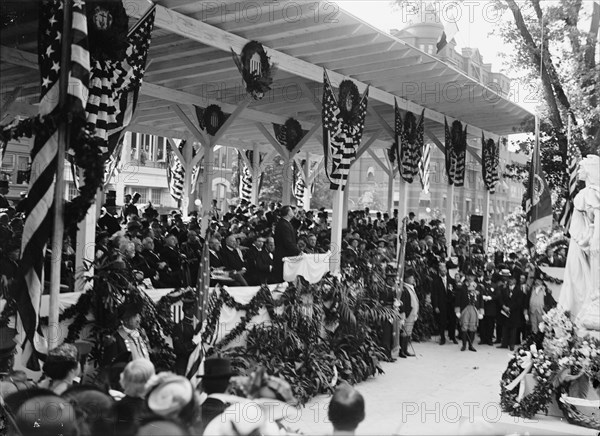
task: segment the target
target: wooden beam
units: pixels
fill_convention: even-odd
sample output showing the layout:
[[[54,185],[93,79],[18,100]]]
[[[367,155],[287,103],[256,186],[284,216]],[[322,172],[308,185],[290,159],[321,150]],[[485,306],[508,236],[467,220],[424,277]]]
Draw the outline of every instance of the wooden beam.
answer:
[[[18,86],[8,95],[5,101],[0,109],[0,114],[5,114],[8,110],[9,108],[15,101],[22,89],[22,86]]]
[[[245,164],[249,169],[253,170],[253,165],[248,158],[245,153],[246,152],[241,152],[240,155]]]
[[[361,145],[357,151],[356,157],[354,161],[355,163],[364,153],[364,152],[368,150],[369,148],[377,139],[379,135],[379,132],[375,132],[364,144]]]
[[[170,107],[172,111],[173,110],[182,121],[193,136],[200,142],[204,145],[208,145],[209,141],[205,133],[186,115],[181,107],[177,105],[173,105]]]
[[[439,140],[431,131],[426,129],[425,131],[426,135],[430,138],[443,154],[445,155],[445,147]]]
[[[213,145],[216,145],[220,138],[224,135],[227,130],[236,120],[247,107],[251,101],[251,97],[246,94],[246,98],[241,102],[239,104],[211,139]]]
[[[368,149],[367,151],[369,154],[376,162],[387,175],[390,176],[390,169],[376,154],[374,150]]]
[[[258,129],[275,149],[279,154],[282,157],[286,160],[290,159],[289,158],[289,154],[288,150],[283,148],[279,142],[278,142],[264,125],[260,123],[255,124]]]
[[[321,110],[322,112],[322,104],[318,97],[315,96],[314,90],[311,90],[306,83],[302,82],[301,81],[299,85],[302,92],[302,95],[307,97],[320,114]]]
[[[321,128],[321,121],[319,120],[304,137],[303,137],[290,153],[290,157],[291,157],[295,156],[314,134],[315,132]]]
[[[234,50],[238,54],[249,41],[245,38],[223,30],[219,28],[158,5],[156,9],[155,26],[227,52]],[[265,48],[273,63],[277,65],[278,69],[315,82],[322,83],[323,79],[323,68],[268,47]],[[393,107],[396,97],[406,109],[419,114],[424,107],[372,86],[369,93],[369,98],[386,104]],[[136,18],[140,18],[148,8],[148,0],[125,0],[124,5],[129,14]],[[470,133],[479,138],[482,133],[487,137],[497,140],[499,135],[470,125]],[[433,121],[443,124],[445,115],[429,109],[425,109],[425,117]],[[333,71],[328,71],[329,77],[333,85],[338,84],[347,77]],[[354,81],[361,93],[366,89],[367,84],[359,81]],[[392,42],[396,45],[407,45],[397,40]],[[454,121],[454,118],[446,117],[450,123]],[[469,120],[463,120],[467,125]]]
[[[176,144],[172,138],[167,138],[168,141],[171,146],[171,150],[173,151],[180,161],[184,167],[187,163],[179,149],[178,145]]]
[[[21,66],[32,69],[37,70],[39,69],[38,60],[37,54],[24,51],[4,46],[0,46],[0,61]]]
[[[192,168],[196,167],[204,156],[205,152],[205,147],[201,147],[196,153],[193,157],[192,160],[191,166]]]
[[[271,160],[272,160],[274,156],[278,154],[279,153],[275,150],[272,150],[266,154],[259,166],[260,171],[263,172],[265,167],[269,164],[266,164]]]
[[[372,107],[368,107],[368,113],[369,113],[375,117],[378,122],[383,128],[393,141],[394,139],[395,141],[395,133],[394,129],[392,129],[384,118]]]
[[[160,128],[156,128],[152,126],[149,126],[141,124],[131,124],[124,129],[127,131],[134,132],[151,135],[161,136],[169,138],[183,139],[187,139],[190,135],[186,132],[174,130],[168,130]]]
[[[477,154],[477,150],[475,147],[471,146],[467,146],[467,150],[474,158],[479,164],[482,164],[482,158]]]
[[[324,163],[324,158],[322,157],[318,162],[317,166],[316,167],[309,177],[309,185],[314,182],[314,181],[320,172],[320,171],[323,167]]]

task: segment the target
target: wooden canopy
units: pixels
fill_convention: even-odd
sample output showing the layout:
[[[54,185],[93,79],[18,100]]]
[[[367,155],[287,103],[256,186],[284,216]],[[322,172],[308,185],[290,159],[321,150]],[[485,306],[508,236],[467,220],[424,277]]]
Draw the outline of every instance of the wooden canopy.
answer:
[[[320,131],[323,66],[327,69],[334,87],[347,78],[354,80],[361,92],[370,84],[369,103],[363,145],[380,148],[390,145],[394,118],[394,99],[398,98],[400,109],[413,111],[417,116],[425,107],[426,133],[443,140],[444,116],[469,124],[468,133],[480,138],[481,133],[493,138],[515,132],[531,113],[445,63],[369,25],[330,2],[302,2],[282,1],[267,3],[231,1],[205,2],[186,0],[159,0],[148,65],[134,124],[128,130],[176,138],[186,138],[191,134],[200,140],[203,133],[197,131],[193,105],[204,107],[214,103],[220,105],[224,112],[237,114],[219,139],[219,144],[242,148],[272,149],[273,143],[271,123],[283,123],[290,115],[299,120],[304,128],[315,133],[303,145],[302,151],[322,153]],[[37,16],[32,13],[32,21],[1,29],[1,82],[3,93],[3,117],[10,114],[33,114],[39,94],[39,75],[37,63]],[[276,68],[273,89],[259,102],[248,97],[239,72],[232,58],[231,49],[238,53],[249,40],[261,41]],[[125,0],[125,7],[132,23],[150,7],[148,0]]]

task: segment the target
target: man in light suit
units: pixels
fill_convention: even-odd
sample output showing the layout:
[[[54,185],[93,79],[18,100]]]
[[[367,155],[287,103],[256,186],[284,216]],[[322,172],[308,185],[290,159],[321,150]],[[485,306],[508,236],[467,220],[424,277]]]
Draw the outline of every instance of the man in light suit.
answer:
[[[301,253],[297,245],[296,232],[290,222],[295,216],[295,210],[290,206],[286,205],[281,208],[280,212],[281,218],[277,224],[274,235],[275,245],[273,272],[274,278],[279,282],[283,282],[283,257],[296,256]]]

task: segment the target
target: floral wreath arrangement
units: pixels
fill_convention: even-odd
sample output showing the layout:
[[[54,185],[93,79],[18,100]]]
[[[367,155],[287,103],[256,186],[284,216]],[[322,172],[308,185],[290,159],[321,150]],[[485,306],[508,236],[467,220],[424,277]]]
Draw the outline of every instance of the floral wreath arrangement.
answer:
[[[555,397],[559,407],[568,421],[573,424],[600,430],[600,419],[598,415],[599,400],[588,401],[590,386],[600,394],[600,340],[589,336],[582,337],[577,334],[578,326],[573,321],[569,312],[555,307],[544,315],[540,328],[540,333],[528,337],[525,342],[515,353],[502,376],[501,383],[501,402],[502,410],[514,416],[531,418],[537,413],[547,411],[551,400]],[[532,391],[525,395],[525,376],[532,373],[536,384]],[[582,406],[592,408],[592,412],[583,412]],[[520,390],[514,391],[518,385]]]
[[[270,59],[267,55],[262,44],[256,41],[250,41],[244,46],[240,56],[231,49],[233,59],[246,85],[246,91],[256,100],[261,100],[266,92],[270,91],[273,80],[274,65],[270,63]]]
[[[298,144],[307,132],[303,130],[300,123],[295,118],[289,117],[283,125],[273,123],[273,127],[276,138],[281,145],[285,147],[291,152]]]

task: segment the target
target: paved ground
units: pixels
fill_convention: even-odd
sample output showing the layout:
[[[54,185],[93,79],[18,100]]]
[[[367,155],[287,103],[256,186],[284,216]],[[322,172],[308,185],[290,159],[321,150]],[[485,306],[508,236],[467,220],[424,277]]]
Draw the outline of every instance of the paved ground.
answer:
[[[477,352],[460,352],[458,345],[448,344],[441,346],[434,342],[413,344],[418,356],[382,364],[385,373],[356,386],[366,399],[366,420],[358,427],[357,434],[365,435],[412,434],[453,434],[469,432],[473,434],[501,434],[516,433],[521,425],[525,425],[529,434],[536,434],[535,428],[540,429],[539,434],[584,434],[586,430],[563,423],[556,417],[541,417],[535,422],[525,422],[502,413],[499,406],[500,377],[510,357],[507,350],[482,345],[477,347]],[[328,396],[318,396],[302,409],[300,418],[296,424],[290,425],[308,435],[331,434],[331,427],[327,420]]]

